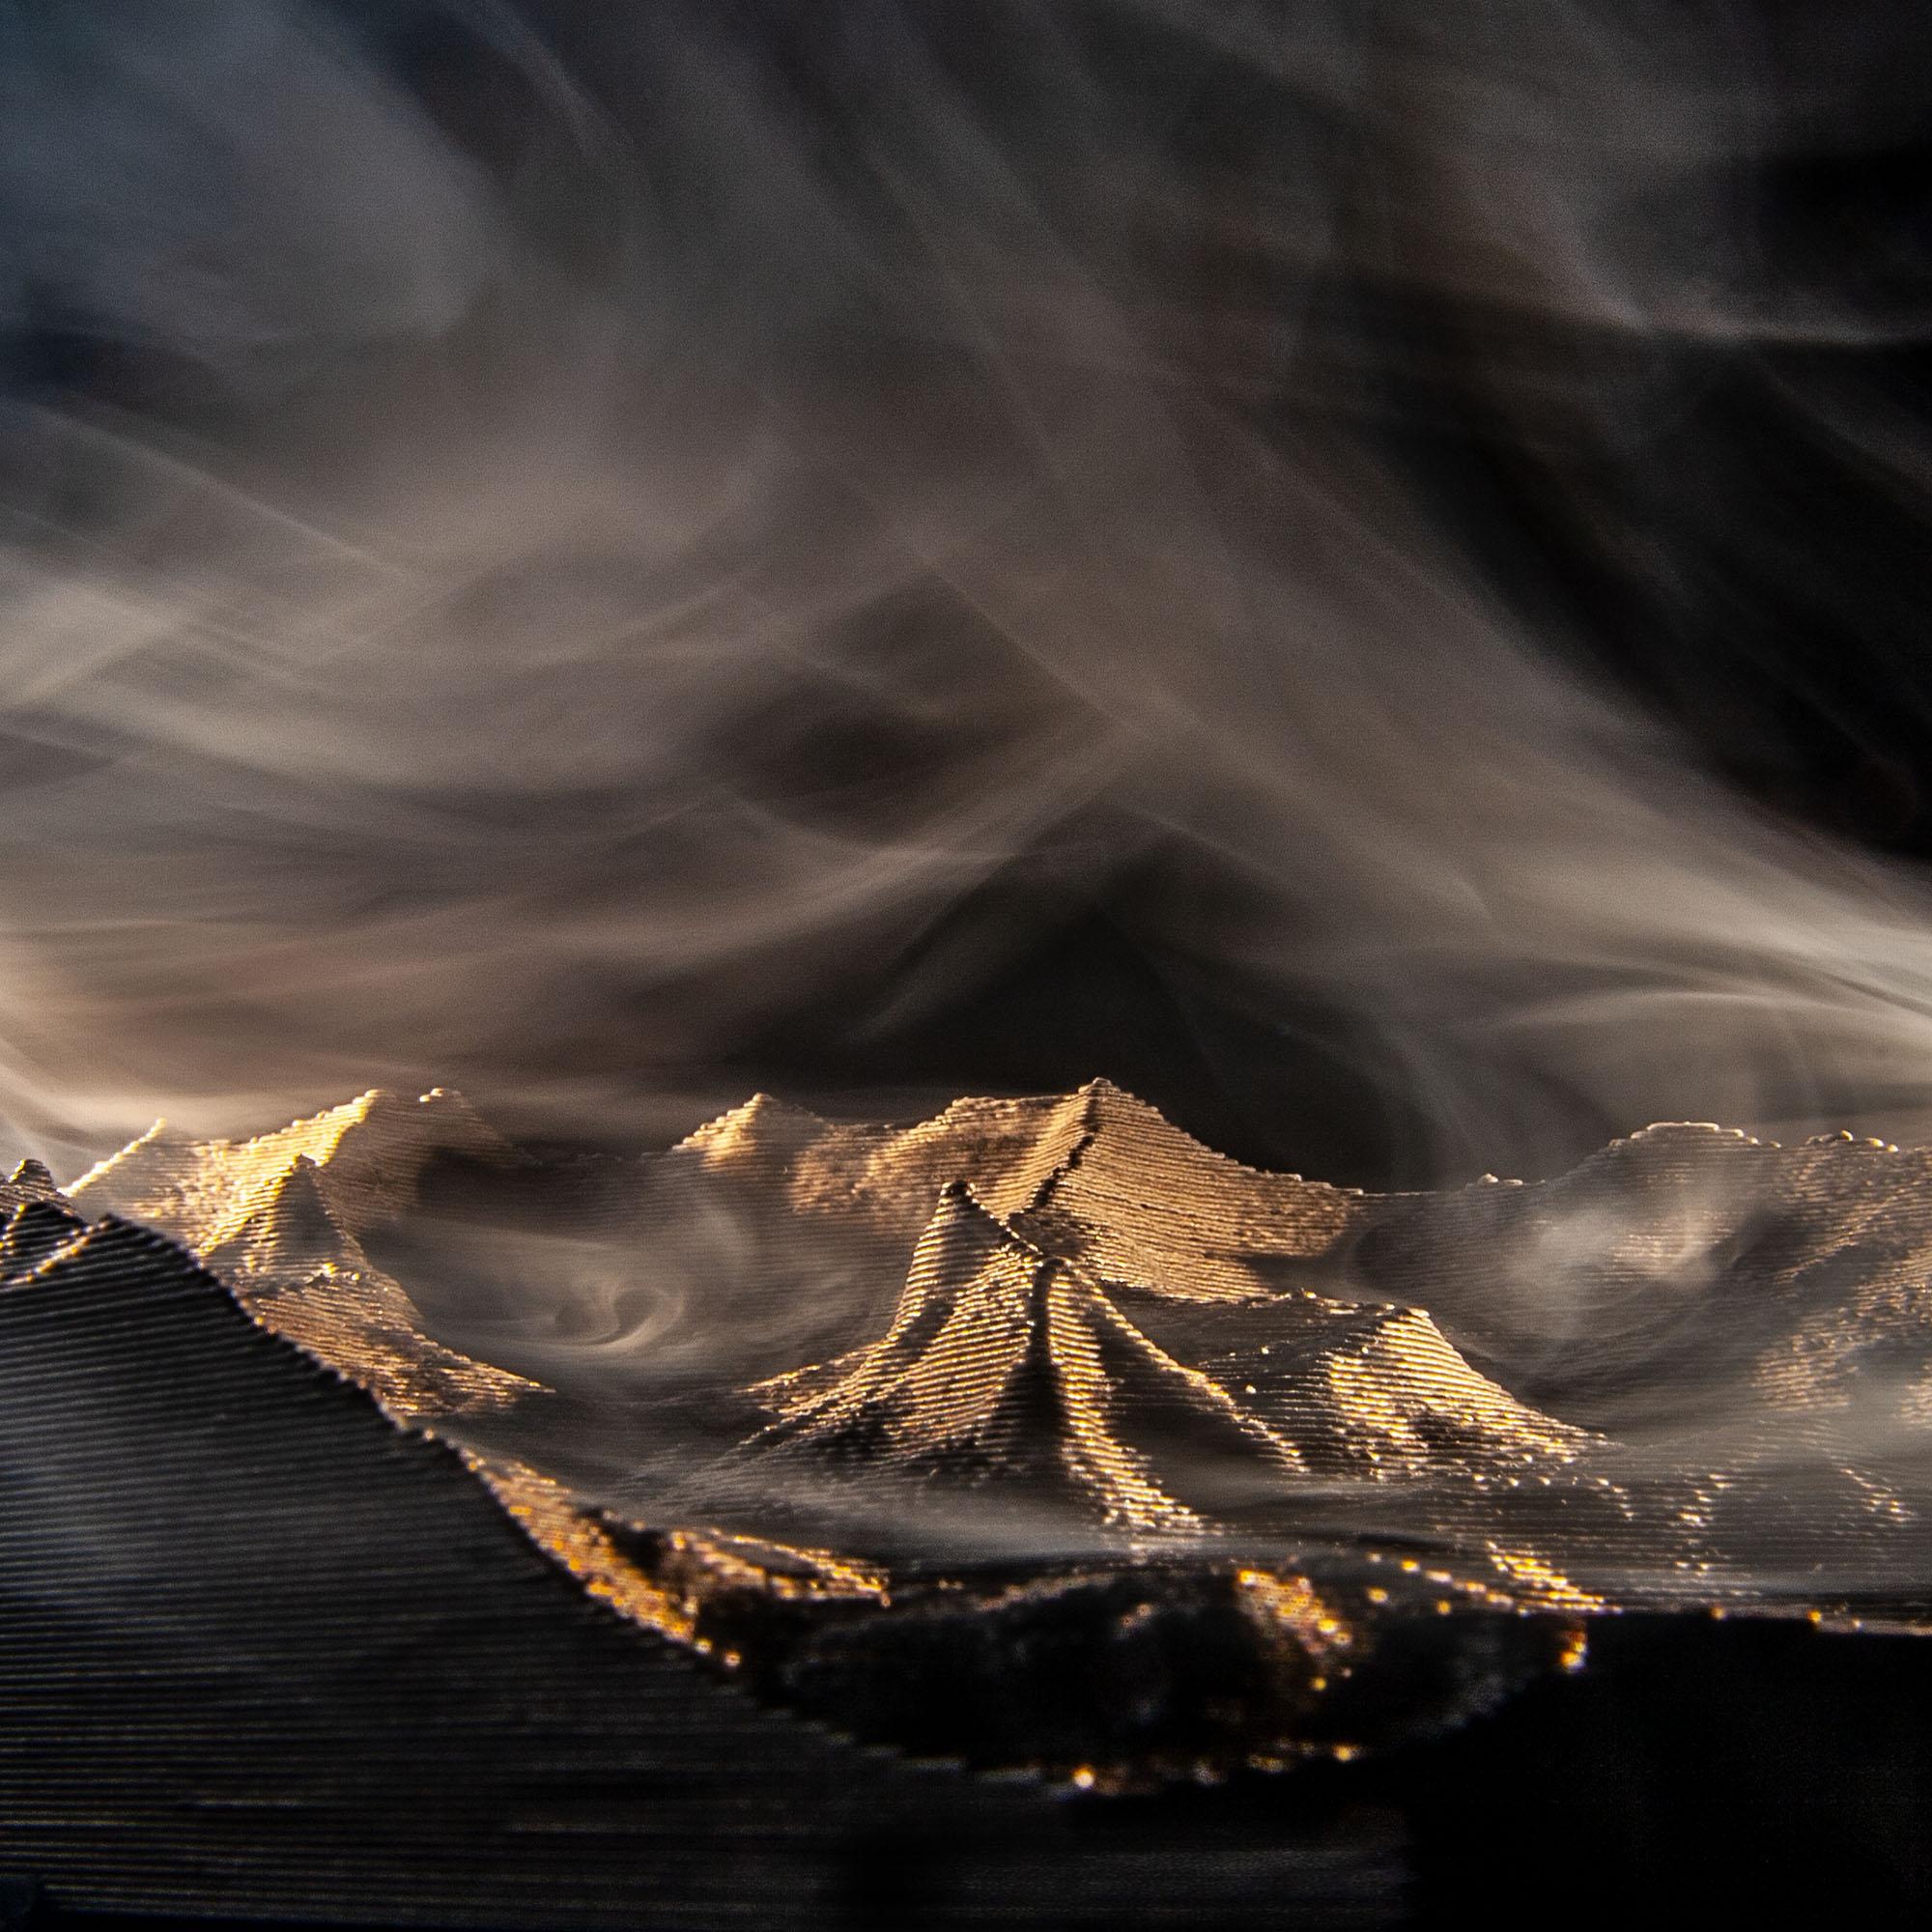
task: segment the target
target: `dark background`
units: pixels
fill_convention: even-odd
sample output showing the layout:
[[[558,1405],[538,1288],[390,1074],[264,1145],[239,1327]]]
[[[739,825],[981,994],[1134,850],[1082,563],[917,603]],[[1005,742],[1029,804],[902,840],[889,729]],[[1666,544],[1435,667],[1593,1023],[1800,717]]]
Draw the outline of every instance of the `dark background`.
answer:
[[[363,472],[392,439],[466,488],[457,422],[518,434],[505,398],[574,376],[590,307],[616,318],[608,371],[584,382],[631,456],[737,446],[757,421],[818,450],[823,479],[661,569],[608,543],[572,557],[506,531],[499,569],[462,589],[457,649],[517,653],[585,574],[648,616],[719,573],[863,549],[847,508],[978,462],[1037,406],[1001,388],[1014,356],[1086,354],[1043,262],[1130,324],[1145,371],[1119,379],[1185,410],[1210,495],[1234,447],[1293,478],[1347,471],[1487,603],[1548,673],[1743,800],[1739,823],[1919,866],[1932,850],[1923,649],[1927,28],[1894,8],[1483,6],[1467,12],[1340,5],[347,5],[258,10],[426,127],[500,223],[475,292],[398,323],[384,284],[462,225],[404,172],[363,183],[323,127],[245,120],[251,60],[276,65],[222,9],[176,34],[154,9],[12,3],[4,16],[30,134],[16,133],[3,362],[22,437],[11,504],[19,554],[65,568],[140,550],[112,470],[44,452],[45,424],[99,423],[280,504]],[[907,1111],[956,1092],[1062,1090],[1103,1070],[1237,1156],[1370,1186],[1562,1166],[1645,1108],[1699,1111],[1696,1082],[1595,1083],[1641,1031],[1610,1024],[1578,1060],[1463,1040],[1454,991],[1398,1022],[1387,990],[1435,973],[1428,931],[1372,985],[1296,958],[1330,895],[1322,869],[1271,878],[1212,834],[1244,810],[1108,781],[993,835],[1006,848],[973,877],[867,903],[804,937],[773,927],[732,958],[625,967],[621,945],[531,969],[494,1009],[489,968],[452,979],[442,1006],[382,1018],[378,965],[322,1020],[323,986],[286,999],[255,956],[202,947],[209,921],[257,918],[297,946],[380,925],[406,894],[550,930],[590,899],[658,905],[672,935],[767,891],[730,833],[703,830],[716,787],[805,837],[886,838],[965,786],[996,806],[1053,755],[1025,742],[1067,668],[987,627],[939,577],[841,592],[810,664],[721,702],[667,769],[563,760],[534,791],[469,763],[419,781],[404,764],[347,802],[253,768],[281,797],[222,796],[153,838],[227,870],[168,887],[156,916],[191,924],[130,964],[38,883],[15,892],[52,977],[20,1131],[104,1144],[153,1107],[226,1125],[420,1071],[509,1109],[555,1082],[532,1128],[661,1138],[759,1086],[853,1111]],[[20,719],[10,781],[35,799],[142,748],[32,712]],[[1508,915],[1465,1005],[1484,1024],[1555,984],[1549,950],[1511,969]],[[1213,668],[1210,701],[1264,717],[1294,652],[1260,639]],[[76,793],[40,836],[72,882],[105,874],[108,815]],[[430,749],[501,704],[505,738],[530,735],[527,692],[455,683]],[[277,200],[334,168],[347,211],[310,231]],[[388,827],[427,802],[455,852],[406,850]],[[67,1055],[69,1092],[128,1091],[61,1121],[46,1105]],[[1815,1102],[1832,1123],[1874,1102],[1869,1072]],[[1403,682],[1399,658],[1363,667],[1365,712]],[[1818,1088],[1823,1055],[1801,1039],[1784,1084]],[[1153,660],[1122,641],[1119,688],[1144,686]],[[1105,652],[1072,669],[1105,702]],[[335,261],[358,229],[389,254]],[[193,575],[192,537],[153,567]],[[775,565],[772,597],[819,567]],[[200,711],[219,749],[220,680]]]

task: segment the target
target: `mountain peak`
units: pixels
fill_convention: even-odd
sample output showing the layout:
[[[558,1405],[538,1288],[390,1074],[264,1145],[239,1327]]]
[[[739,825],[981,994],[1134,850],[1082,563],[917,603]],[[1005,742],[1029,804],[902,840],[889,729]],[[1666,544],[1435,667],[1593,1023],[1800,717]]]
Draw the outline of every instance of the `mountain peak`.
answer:
[[[9,1178],[9,1185],[23,1193],[42,1199],[58,1198],[60,1191],[50,1171],[39,1158],[29,1156],[21,1159]]]
[[[311,1155],[300,1152],[271,1187],[263,1203],[222,1241],[203,1251],[209,1264],[223,1273],[235,1271],[253,1277],[272,1275],[285,1285],[311,1276],[327,1265],[360,1267],[367,1264],[358,1241],[341,1226],[325,1194],[321,1168]]]
[[[1201,1490],[1203,1466],[1264,1463],[1280,1472],[1295,1464],[1293,1452],[1264,1425],[1246,1416],[1215,1382],[1173,1359],[1114,1307],[1098,1284],[1062,1258],[1046,1253],[978,1199],[969,1184],[955,1180],[942,1187],[886,1334],[849,1356],[760,1388],[780,1418],[749,1449],[869,1475],[897,1473],[968,1495],[994,1486],[1029,1514],[1068,1514],[1095,1527],[1129,1534],[1200,1534],[1208,1520],[1163,1481],[1170,1462],[1182,1491]]]
[[[788,1160],[830,1130],[830,1123],[812,1112],[761,1091],[691,1132],[672,1151],[696,1153],[706,1164],[731,1165]]]
[[[175,1134],[161,1122],[74,1182],[73,1197],[153,1223],[205,1254],[230,1244],[277,1191],[298,1162],[306,1160],[323,1180],[330,1215],[343,1231],[356,1236],[414,1200],[423,1171],[438,1156],[453,1155],[498,1165],[522,1164],[526,1159],[453,1091],[434,1088],[413,1101],[380,1086],[337,1105],[245,1140],[190,1140]]]

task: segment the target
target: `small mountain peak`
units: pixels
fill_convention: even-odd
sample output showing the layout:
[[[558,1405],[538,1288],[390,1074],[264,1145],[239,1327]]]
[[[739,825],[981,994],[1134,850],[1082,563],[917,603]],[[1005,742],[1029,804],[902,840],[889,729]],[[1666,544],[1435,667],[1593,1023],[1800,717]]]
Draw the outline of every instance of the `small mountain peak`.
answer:
[[[455,1117],[471,1117],[472,1111],[458,1092],[436,1087],[412,1099],[390,1088],[375,1086],[339,1104],[292,1121],[273,1132],[254,1137],[257,1142],[276,1142],[286,1137],[302,1142],[327,1142],[331,1135],[337,1139],[356,1126],[390,1122],[414,1124],[425,1111]]]
[[[396,1106],[398,1097],[391,1090],[376,1087],[365,1091],[345,1101],[308,1115],[297,1117],[271,1132],[253,1137],[259,1141],[269,1141],[284,1135],[324,1128],[334,1128],[341,1131],[366,1121],[374,1114]]]
[[[825,1132],[830,1124],[810,1111],[760,1091],[745,1101],[701,1125],[676,1146],[709,1159],[726,1160],[760,1155],[789,1156]]]
[[[1204,1142],[1172,1120],[1155,1104],[1099,1075],[1080,1088],[1072,1097],[1082,1102],[1090,1135],[1165,1159],[1182,1158],[1198,1166],[1207,1164],[1228,1175],[1259,1173]],[[1274,1176],[1269,1179],[1299,1179]]]
[[[460,1119],[466,1122],[478,1121],[482,1118],[468,1097],[459,1090],[439,1085],[432,1087],[416,1095],[412,1103],[395,1096],[394,1103],[401,1112],[424,1109],[450,1119]]]
[[[14,1281],[29,1273],[86,1231],[86,1223],[54,1201],[35,1198],[24,1202],[14,1208],[0,1236],[0,1280]]]
[[[966,1234],[977,1247],[1007,1247],[1032,1258],[1041,1258],[1041,1250],[980,1198],[969,1181],[954,1178],[944,1182],[938,1192],[933,1214],[922,1236],[914,1265],[928,1243],[957,1234]]]
[[[917,1244],[891,1327],[879,1348],[889,1353],[925,1346],[937,1326],[990,1266],[1024,1272],[1037,1267],[1043,1258],[1039,1250],[983,1205],[967,1182],[953,1179],[941,1187],[934,1211]]]
[[[981,1239],[1010,1244],[1031,1253],[1038,1250],[1009,1222],[983,1201],[970,1181],[957,1177],[944,1181],[938,1191],[933,1214],[922,1236],[922,1244],[937,1231],[945,1228],[972,1229]]]
[[[1330,1409],[1327,1420],[1354,1455],[1419,1474],[1456,1464],[1480,1469],[1499,1463],[1550,1465],[1571,1463],[1593,1438],[1590,1432],[1539,1410],[1475,1369],[1424,1309],[1390,1304],[1354,1344],[1327,1354],[1321,1370]],[[1314,1413],[1303,1396],[1299,1404],[1304,1423]]]
[[[279,1264],[313,1258],[318,1263],[339,1258],[354,1244],[332,1213],[321,1182],[321,1171],[312,1157],[298,1154],[267,1206],[263,1218],[263,1237],[272,1246]]]
[[[277,1184],[270,1202],[270,1211],[306,1211],[310,1203],[327,1217],[329,1213],[321,1182],[322,1169],[313,1157],[305,1153],[298,1153]]]
[[[1076,1096],[1088,1102],[1091,1117],[1096,1121],[1106,1116],[1121,1116],[1159,1121],[1164,1125],[1172,1125],[1158,1108],[1131,1091],[1103,1076],[1094,1076],[1076,1090]]]
[[[1760,1140],[1744,1130],[1713,1122],[1664,1121],[1652,1122],[1609,1141],[1575,1165],[1538,1186],[1590,1179],[1634,1166],[1670,1168],[1683,1161],[1707,1162],[1732,1161],[1745,1150],[1781,1151],[1777,1142]]]
[[[417,1136],[429,1133],[438,1147],[519,1165],[526,1165],[527,1157],[498,1132],[459,1089],[435,1086],[410,1100],[388,1094],[371,1105],[372,1118],[392,1120],[397,1129]]]
[[[9,1178],[10,1185],[37,1199],[58,1197],[60,1190],[49,1169],[39,1158],[28,1156],[20,1160]]]
[[[306,1153],[298,1153],[264,1202],[228,1238],[207,1251],[208,1264],[217,1270],[288,1278],[314,1273],[329,1264],[358,1265],[362,1259],[360,1246],[343,1228],[330,1208],[318,1163]]]

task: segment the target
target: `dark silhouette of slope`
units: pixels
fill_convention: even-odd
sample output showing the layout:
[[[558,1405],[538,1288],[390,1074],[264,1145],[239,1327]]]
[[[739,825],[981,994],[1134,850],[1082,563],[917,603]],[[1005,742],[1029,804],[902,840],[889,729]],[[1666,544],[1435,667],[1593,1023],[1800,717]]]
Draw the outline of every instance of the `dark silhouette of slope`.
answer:
[[[51,1201],[31,1198],[13,1208],[0,1234],[0,1281],[13,1281],[28,1274],[85,1230],[83,1220]]]
[[[976,1892],[1019,1913],[1051,1869],[1069,1911],[1133,1922],[1146,1874],[1067,1872],[1050,1803],[960,1780],[871,1759],[760,1709],[590,1601],[525,1539],[451,1453],[392,1427],[365,1395],[252,1323],[219,1284],[157,1236],[109,1219],[0,1300],[0,1861],[71,1908],[389,1924],[684,1926],[721,1923],[754,1897],[761,1924],[840,1923],[849,1863],[883,1832],[910,1831],[943,1802]],[[1338,1883],[1314,1861],[1314,1891]]]

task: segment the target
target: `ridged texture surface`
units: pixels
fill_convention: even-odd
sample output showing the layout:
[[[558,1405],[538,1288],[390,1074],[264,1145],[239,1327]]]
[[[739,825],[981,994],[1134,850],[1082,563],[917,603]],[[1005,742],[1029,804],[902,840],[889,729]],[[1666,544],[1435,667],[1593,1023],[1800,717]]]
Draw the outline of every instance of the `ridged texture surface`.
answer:
[[[842,1923],[877,1842],[946,1810],[975,1875],[959,1922],[1009,1920],[1051,1884],[1069,1912],[1092,1922],[1181,1922],[1188,1889],[1137,1860],[1071,1875],[1059,1819],[1036,1798],[867,1756],[762,1709],[582,1595],[519,1532],[454,1453],[387,1422],[367,1396],[247,1320],[221,1286],[155,1234],[109,1219],[48,1253],[38,1203],[10,1223],[0,1317],[0,1873],[28,1874],[70,1908],[388,1924],[692,1926]],[[1379,1917],[1399,1870],[1378,1850],[1351,1851],[1301,1833],[1277,1845],[1269,1874],[1282,1898]]]
[[[509,1147],[453,1094],[371,1095],[247,1143],[187,1143],[158,1128],[75,1184],[75,1206],[138,1215],[196,1249],[260,1321],[363,1385],[397,1419],[451,1441],[518,1524],[592,1596],[756,1690],[858,1735],[1116,1785],[1215,1764],[1345,1754],[1481,1707],[1528,1671],[1583,1655],[1577,1618],[1630,1607],[1803,1616],[1846,1627],[1928,1621],[1932,1337],[1921,1269],[1932,1249],[1929,1157],[1843,1141],[1778,1150],[1706,1126],[1652,1127],[1552,1182],[1378,1198],[1246,1169],[1205,1149],[1135,1097],[1103,1082],[1037,1100],[963,1100],[911,1128],[833,1123],[761,1095],[654,1157],[542,1164]],[[1040,1673],[1062,1643],[1100,1659],[1157,1654],[1159,1687],[1122,1719],[1108,1671]],[[1422,1622],[1440,1628],[1419,1675],[1410,1655]],[[982,1709],[960,1709],[949,1687],[971,1681]]]

